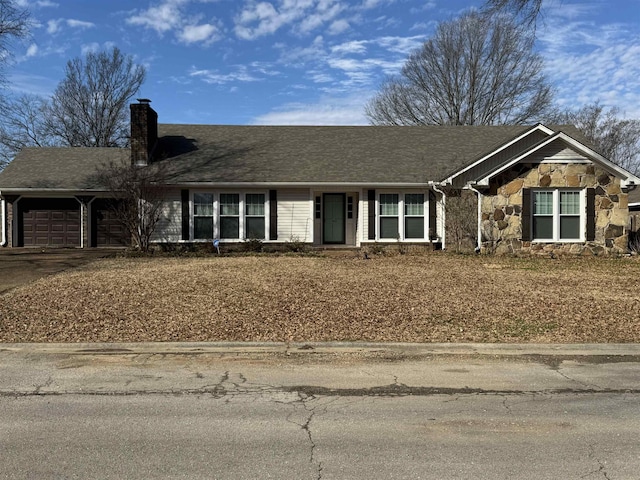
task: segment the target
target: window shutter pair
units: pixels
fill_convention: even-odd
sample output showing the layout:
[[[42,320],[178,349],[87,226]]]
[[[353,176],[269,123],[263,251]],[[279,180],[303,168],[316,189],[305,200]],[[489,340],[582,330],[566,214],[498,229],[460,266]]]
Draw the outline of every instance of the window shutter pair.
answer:
[[[522,231],[522,241],[531,241],[533,237],[531,222],[532,214],[531,208],[532,204],[531,197],[531,189],[523,189],[522,202],[522,215],[521,219]],[[588,188],[586,194],[586,241],[595,241],[595,188]]]
[[[190,220],[189,197],[189,190],[184,188],[181,192],[182,216],[182,232],[181,236],[183,241],[190,241]],[[277,240],[277,190],[269,190],[270,216],[270,225],[269,240]]]

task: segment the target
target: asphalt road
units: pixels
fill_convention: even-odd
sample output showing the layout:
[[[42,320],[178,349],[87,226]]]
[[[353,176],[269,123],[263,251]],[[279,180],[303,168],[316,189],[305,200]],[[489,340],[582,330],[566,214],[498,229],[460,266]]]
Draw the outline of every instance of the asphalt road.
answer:
[[[225,346],[148,344],[144,345],[0,345],[0,478],[62,478],[373,479],[477,479],[640,479],[640,346],[334,346],[312,345]]]

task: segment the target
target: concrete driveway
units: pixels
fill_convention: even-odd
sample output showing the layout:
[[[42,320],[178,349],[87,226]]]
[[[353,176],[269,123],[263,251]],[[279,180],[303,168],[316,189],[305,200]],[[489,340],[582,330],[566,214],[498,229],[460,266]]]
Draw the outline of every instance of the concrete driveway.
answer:
[[[14,249],[0,249],[0,294],[4,293],[13,288],[36,280],[42,277],[87,264],[100,258],[115,256],[121,250],[113,249],[63,249],[16,248]]]

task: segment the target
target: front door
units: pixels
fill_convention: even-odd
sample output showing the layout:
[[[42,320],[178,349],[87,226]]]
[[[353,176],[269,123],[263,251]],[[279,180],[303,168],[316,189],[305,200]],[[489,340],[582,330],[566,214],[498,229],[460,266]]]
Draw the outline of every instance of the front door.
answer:
[[[323,197],[323,243],[328,244],[345,244],[345,193],[325,193]]]

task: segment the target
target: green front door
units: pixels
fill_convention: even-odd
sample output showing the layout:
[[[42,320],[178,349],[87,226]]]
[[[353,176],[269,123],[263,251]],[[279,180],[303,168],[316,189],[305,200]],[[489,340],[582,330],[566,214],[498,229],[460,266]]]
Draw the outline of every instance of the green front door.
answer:
[[[345,194],[341,193],[325,193],[323,197],[323,243],[328,244],[345,244]]]

